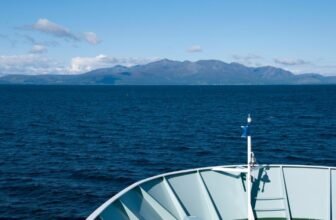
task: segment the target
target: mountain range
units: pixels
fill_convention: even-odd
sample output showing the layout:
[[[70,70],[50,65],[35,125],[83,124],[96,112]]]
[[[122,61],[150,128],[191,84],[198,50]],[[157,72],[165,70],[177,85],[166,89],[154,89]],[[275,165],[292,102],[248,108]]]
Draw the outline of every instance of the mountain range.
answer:
[[[29,75],[19,74],[11,74],[0,77],[0,84],[31,84],[46,85],[50,84],[63,85],[281,85],[286,84],[290,85],[311,84],[336,84],[336,76],[325,76],[315,73],[299,74],[299,75],[283,69],[270,66],[256,67],[250,67],[237,63],[227,63],[217,60],[200,60],[195,62],[187,61],[176,61],[165,59],[142,65],[136,65],[131,67],[121,66],[120,65],[109,68],[103,68],[94,70],[86,73],[74,75],[64,74]]]

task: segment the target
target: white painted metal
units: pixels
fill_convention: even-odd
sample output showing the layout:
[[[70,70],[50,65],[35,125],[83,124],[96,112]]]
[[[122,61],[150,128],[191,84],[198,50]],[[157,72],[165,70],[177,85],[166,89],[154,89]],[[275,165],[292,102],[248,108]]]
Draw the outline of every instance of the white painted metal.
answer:
[[[201,190],[205,199],[206,199],[206,203],[208,207],[210,214],[211,214],[210,219],[217,220],[221,219],[220,218],[217,212],[216,208],[205,184],[203,178],[198,170],[197,175]]]
[[[247,185],[247,198],[248,216],[248,220],[255,220],[254,215],[252,207],[251,194],[251,186],[252,180],[251,176],[252,156],[252,145],[251,136],[248,131],[247,138],[247,179],[246,177]],[[250,115],[249,114],[247,120],[248,126],[252,121]]]
[[[329,205],[328,214],[327,214],[330,220],[332,219],[332,175],[331,168],[329,168],[328,182],[329,196]]]
[[[279,217],[277,218],[286,217],[287,219],[296,218],[333,219],[336,208],[336,200],[332,195],[336,195],[336,187],[333,182],[336,182],[336,167],[332,168],[320,166],[288,165],[268,165],[265,169],[270,177],[270,182],[266,183],[265,192],[261,191],[262,184],[257,194],[252,194],[254,199],[258,200],[256,209],[261,210],[274,210],[279,209],[279,211],[267,212],[256,214],[255,218]],[[199,171],[205,184],[209,191],[209,196],[213,197],[213,205],[218,211],[220,219],[242,219],[247,216],[247,212],[242,211],[246,208],[246,196],[241,179],[233,176],[224,172],[214,171],[220,168],[230,168],[241,167],[241,165],[234,166],[222,166],[201,168],[174,172],[163,174],[146,179],[133,184],[114,196],[94,211],[87,219],[92,220],[101,218],[105,220],[112,219],[136,219],[142,216],[123,198],[128,194],[148,183],[152,183],[162,185],[163,189],[167,190],[173,205],[177,211],[174,217],[182,220],[197,216],[200,219],[196,214],[185,208],[181,195],[175,192],[174,186],[171,186],[168,181],[176,177],[178,178],[187,175],[197,175]],[[121,201],[125,214],[118,214],[118,208]],[[273,201],[284,201],[284,207],[274,205]],[[194,184],[194,182],[184,182],[182,178],[180,184],[184,184],[187,189],[190,184]],[[326,189],[327,181],[332,186],[332,190]],[[111,218],[113,213],[117,213],[120,217]],[[332,176],[331,184],[328,177],[331,170]],[[149,204],[156,206],[156,202],[149,201]],[[259,171],[254,169],[253,174],[256,175]],[[153,197],[159,203],[163,205],[159,199]],[[314,182],[314,186],[305,183]],[[152,196],[150,189],[145,189]],[[160,207],[154,210],[159,213]],[[327,205],[321,205],[325,200]],[[332,211],[328,206],[332,204]],[[306,206],[315,208],[306,209]],[[168,210],[168,206],[162,206]],[[195,204],[200,201],[194,200]],[[146,198],[142,198],[145,202]],[[256,184],[256,179],[253,184]],[[329,215],[326,214],[330,211]]]
[[[179,219],[185,219],[183,218],[187,217],[187,215],[182,206],[182,205],[177,198],[175,193],[173,191],[170,185],[165,177],[163,177],[163,183],[165,187],[168,192],[169,196],[170,195],[174,205],[177,210]]]
[[[289,220],[291,219],[290,208],[289,209],[288,195],[287,191],[286,184],[284,176],[283,168],[284,167],[280,166],[280,173],[282,181],[281,180],[283,194],[285,198],[284,203],[286,214],[286,219]]]
[[[157,201],[149,194],[143,188],[139,187],[141,193],[143,197],[154,209],[158,211],[158,215],[163,219],[172,220],[176,220],[176,218],[167,210]]]
[[[220,167],[216,167],[211,170],[215,171],[219,171],[229,173],[247,173],[248,171],[248,169],[246,168],[234,168]]]
[[[248,200],[247,198],[248,208],[248,220],[254,220],[254,216],[252,207],[251,194],[251,181],[252,183],[251,174],[251,136],[249,136],[247,137],[248,153],[248,166],[247,178],[247,194]]]

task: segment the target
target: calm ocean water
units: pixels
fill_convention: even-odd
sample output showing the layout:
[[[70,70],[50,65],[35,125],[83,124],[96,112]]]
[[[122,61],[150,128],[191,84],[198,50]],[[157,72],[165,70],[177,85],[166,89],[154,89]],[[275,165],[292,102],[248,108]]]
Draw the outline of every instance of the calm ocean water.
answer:
[[[226,164],[240,164],[245,162],[246,155],[245,142],[241,137],[240,125],[245,124],[247,114],[251,112],[253,119],[253,141],[255,154],[260,163],[282,163],[336,166],[336,86],[147,86],[105,86],[0,86],[0,217],[4,219],[37,219],[84,218],[105,201],[119,191],[135,181],[164,172],[197,167]]]

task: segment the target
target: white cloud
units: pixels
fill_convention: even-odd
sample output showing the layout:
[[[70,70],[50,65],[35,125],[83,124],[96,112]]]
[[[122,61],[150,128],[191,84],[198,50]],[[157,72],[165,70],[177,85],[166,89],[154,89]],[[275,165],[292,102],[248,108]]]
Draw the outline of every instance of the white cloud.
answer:
[[[274,61],[277,64],[288,66],[303,65],[311,63],[302,59],[296,59],[280,58],[275,58]]]
[[[47,52],[47,48],[43,45],[41,44],[37,44],[33,45],[33,46],[30,51],[30,53],[38,54]]]
[[[158,60],[157,58],[150,58],[146,59],[138,58],[120,58],[110,57],[102,54],[92,57],[75,57],[71,59],[69,65],[55,61],[56,60],[51,59],[44,55],[36,53],[29,53],[31,54],[11,55],[0,55],[0,74],[43,74],[75,74],[82,73],[93,70],[98,68],[111,67],[118,65],[131,66],[139,64],[143,64]]]
[[[260,56],[255,54],[239,55],[236,54],[232,56],[234,59],[239,60],[248,60],[259,59],[263,58]]]
[[[327,62],[322,60],[316,59],[313,61],[308,61],[304,59],[299,58],[295,59],[283,58],[276,58],[272,60],[271,60],[266,64],[269,65],[281,68],[288,70],[296,74],[309,73],[317,73],[323,75],[336,76],[336,65],[335,65],[329,61]]]
[[[187,52],[192,53],[202,52],[203,50],[201,46],[199,45],[193,45],[187,49]]]
[[[89,43],[95,45],[100,43],[101,41],[94,32],[85,32],[84,35],[85,40]]]
[[[97,37],[96,33],[92,32],[76,33],[65,27],[59,24],[53,22],[45,18],[40,18],[33,24],[23,26],[22,29],[36,31],[51,35],[52,36],[69,40],[76,41],[84,41],[91,44],[95,45],[101,42],[101,40]],[[28,40],[33,41],[35,40],[29,37]]]
[[[99,68],[111,67],[117,65],[131,66],[139,64],[143,64],[148,63],[152,61],[157,60],[156,58],[145,59],[137,58],[119,58],[111,57],[101,54],[94,57],[75,57],[71,59],[70,67],[69,68],[69,72],[74,73],[79,73],[93,70]]]
[[[60,25],[50,21],[49,20],[44,18],[39,18],[34,24],[26,26],[26,28],[42,32],[53,35],[53,36],[65,38],[78,41],[79,39],[77,36],[68,29]]]
[[[81,72],[93,70],[93,69],[98,68],[105,67],[111,63],[111,62],[107,56],[101,54],[95,57],[75,57],[71,59],[70,67],[69,68],[70,72]]]
[[[10,55],[8,56],[4,55],[0,55],[0,73],[5,74],[40,74],[57,73],[61,73],[65,71],[64,67],[56,61],[50,59],[45,56],[34,54],[25,54],[21,55]]]
[[[284,68],[296,74],[309,73],[316,73],[324,75],[332,76],[336,76],[336,65],[324,64],[320,63],[320,64],[307,63],[309,64],[301,65],[289,65],[285,67],[283,66],[285,65],[275,65],[281,68]]]
[[[239,55],[235,54],[236,55],[232,55],[232,58],[236,61],[245,65],[254,66],[260,66],[260,60],[264,59],[260,56],[255,54]]]

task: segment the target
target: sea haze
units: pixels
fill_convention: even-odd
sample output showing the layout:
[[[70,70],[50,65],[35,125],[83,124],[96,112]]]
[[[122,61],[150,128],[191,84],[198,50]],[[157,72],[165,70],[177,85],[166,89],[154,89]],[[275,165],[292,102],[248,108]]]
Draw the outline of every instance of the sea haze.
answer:
[[[120,65],[109,68],[97,69],[86,73],[74,75],[55,75],[51,74],[43,75],[6,75],[0,78],[0,84],[9,84],[62,85],[291,85],[314,84],[336,84],[336,77],[324,76],[314,73],[296,75],[283,69],[270,66],[256,67],[248,67],[238,63],[227,63],[217,60],[202,60],[194,62],[188,61],[175,61],[165,59],[142,65],[138,65],[130,67],[120,66]]]
[[[240,126],[245,124],[247,114],[251,112],[253,120],[253,145],[256,156],[260,163],[280,163],[336,166],[336,136],[335,132],[336,116],[336,86],[19,86],[1,85],[0,90],[0,209],[1,217],[5,219],[85,218],[97,207],[116,193],[135,181],[158,174],[176,170],[224,164],[245,164],[246,154],[245,140],[240,138]]]

